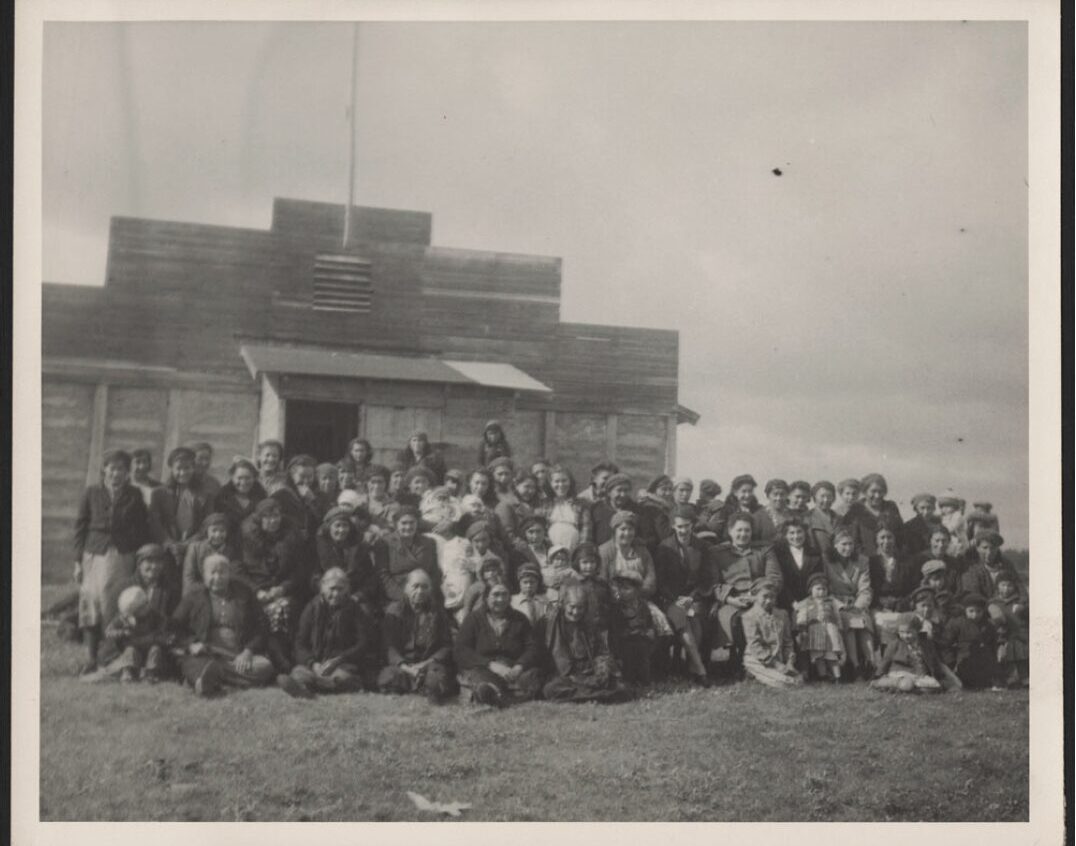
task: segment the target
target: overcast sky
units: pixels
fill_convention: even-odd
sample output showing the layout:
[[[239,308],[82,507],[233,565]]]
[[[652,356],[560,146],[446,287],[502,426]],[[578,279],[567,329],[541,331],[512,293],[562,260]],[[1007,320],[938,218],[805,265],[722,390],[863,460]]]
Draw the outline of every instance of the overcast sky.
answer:
[[[680,329],[680,401],[703,415],[698,427],[680,426],[680,471],[728,483],[739,472],[813,480],[882,471],[906,515],[910,496],[922,490],[993,500],[1009,544],[1027,540],[1027,49],[1023,23],[717,23],[366,24],[361,27],[357,203],[433,211],[436,245],[563,256],[562,320]],[[44,267],[46,281],[102,285],[110,215],[127,215],[266,228],[275,195],[341,203],[346,198],[347,130],[351,29],[347,24],[49,24],[46,28],[44,82]]]

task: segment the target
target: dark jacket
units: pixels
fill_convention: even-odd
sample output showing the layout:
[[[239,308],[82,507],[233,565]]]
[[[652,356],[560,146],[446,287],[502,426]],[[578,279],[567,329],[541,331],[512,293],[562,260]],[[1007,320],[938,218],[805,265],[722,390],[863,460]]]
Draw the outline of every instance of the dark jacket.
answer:
[[[593,529],[593,541],[596,545],[600,546],[613,538],[613,531],[610,525],[611,519],[618,509],[614,508],[607,498],[603,498],[591,505],[591,517]],[[641,508],[634,502],[626,502],[621,510],[626,510],[634,513],[638,516],[636,539],[650,550],[656,549],[661,539],[658,535],[658,530],[649,511]]]
[[[822,555],[811,547],[805,546],[803,556],[802,568],[797,567],[791,551],[783,540],[774,545],[773,550],[781,574],[782,586],[776,602],[777,606],[787,611],[791,611],[794,603],[808,597],[807,580],[816,573],[825,573],[825,563]]]
[[[445,462],[439,453],[431,447],[421,458],[417,459],[408,445],[398,452],[397,461],[406,471],[417,465],[426,468],[434,477],[435,486],[443,484],[446,470]]]
[[[903,550],[909,555],[914,555],[929,549],[931,533],[940,525],[940,519],[928,523],[921,515],[917,514],[903,525]]]
[[[193,539],[200,530],[204,520],[211,512],[211,503],[208,495],[198,484],[192,483],[188,489],[192,498],[191,523],[186,531],[180,529],[177,520],[180,504],[180,498],[183,492],[173,480],[169,479],[165,485],[154,492],[154,498],[160,497],[161,503],[159,512],[165,541],[184,542]]]
[[[410,572],[415,569],[422,569],[430,576],[434,591],[435,597],[439,596],[442,576],[437,560],[436,542],[423,535],[416,535],[408,545],[397,534],[390,534],[382,540],[375,543],[373,548],[374,560],[382,586],[382,596],[385,601],[399,601],[404,599],[403,587]]]
[[[503,635],[498,635],[491,626],[487,612],[481,611],[468,615],[462,624],[456,638],[454,654],[457,667],[461,670],[487,666],[495,660],[511,665],[519,664],[525,669],[541,665],[542,657],[542,648],[535,630],[525,615],[512,608],[506,610],[507,624]]]
[[[973,563],[963,574],[961,580],[961,594],[977,593],[986,598],[994,596],[996,592],[996,577],[1003,573],[1013,580],[1016,586],[1019,597],[1023,600],[1027,601],[1027,590],[1021,578],[1014,568],[1002,561],[1001,566],[994,569],[995,576],[991,576],[991,571],[981,562]]]
[[[903,547],[903,535],[904,523],[896,503],[888,500],[883,500],[880,513],[876,515],[862,502],[853,503],[847,512],[840,520],[840,525],[852,529],[856,538],[856,548],[865,555],[873,555],[876,551],[876,534],[883,525],[893,531],[899,549]]]
[[[665,538],[657,547],[654,558],[657,580],[657,588],[654,600],[658,606],[664,609],[675,602],[680,596],[689,596],[700,603],[712,600],[712,585],[709,580],[713,574],[709,564],[710,549],[701,541],[693,537],[688,546],[682,548],[674,535]]]
[[[943,641],[946,647],[947,663],[952,667],[969,658],[974,660],[989,656],[995,645],[996,639],[993,627],[985,615],[978,621],[973,621],[964,616],[953,617],[947,621],[943,637]]]
[[[234,485],[229,481],[223,485],[215,497],[212,506],[212,512],[222,513],[228,518],[230,538],[239,538],[243,522],[253,513],[257,504],[267,497],[266,491],[259,482],[255,481],[249,495],[249,504],[245,506],[238,501]]]
[[[127,648],[147,649],[152,646],[166,646],[172,641],[168,617],[151,607],[133,626],[129,626],[122,616],[118,615],[109,623],[104,632],[104,639],[99,648],[98,660],[105,664],[118,656]]]
[[[103,483],[86,488],[75,521],[74,542],[74,555],[80,561],[84,553],[102,555],[113,545],[120,554],[131,554],[148,541],[148,514],[142,494],[138,489],[128,484],[119,489],[114,500]]]
[[[714,549],[711,567],[712,573],[711,582],[714,586],[714,595],[718,601],[724,603],[728,597],[749,594],[753,580],[763,577],[768,578],[781,591],[783,584],[782,576],[773,547],[768,545],[762,548],[752,547],[746,552],[740,553],[730,541],[719,545]]]
[[[313,598],[305,607],[300,617],[295,640],[295,658],[297,663],[308,666],[338,657],[344,663],[358,667],[369,665],[373,657],[375,641],[372,622],[353,599],[346,597],[340,607],[333,610],[320,595]]]
[[[255,590],[266,590],[276,587],[283,587],[286,595],[295,597],[305,593],[307,587],[302,558],[303,547],[302,539],[284,523],[279,531],[272,536],[265,535],[256,517],[252,516],[243,525],[243,550],[239,573]]]
[[[212,601],[208,589],[203,585],[195,585],[188,594],[181,599],[173,615],[172,620],[180,643],[184,645],[194,642],[207,643],[212,625]],[[232,578],[227,589],[229,595],[237,599],[240,611],[237,632],[241,649],[248,649],[256,653],[261,652],[265,644],[264,619],[260,606],[252,590],[240,580]]]
[[[884,565],[880,555],[873,555],[868,559],[869,575],[873,596],[873,606],[887,610],[898,610],[919,583],[921,573],[917,572],[913,563],[904,556],[896,556],[895,565],[891,578],[886,578]]]
[[[312,587],[316,590],[316,583],[324,573],[333,568],[339,568],[347,574],[352,594],[358,595],[368,613],[374,609],[380,610],[384,604],[384,591],[380,575],[375,566],[371,548],[358,538],[357,533],[353,528],[350,536],[341,544],[336,544],[323,528],[317,533],[316,542],[318,563],[317,572],[312,575]]]
[[[386,660],[390,666],[397,666],[402,663],[415,663],[431,659],[443,663],[450,662],[452,655],[452,638],[449,620],[443,608],[435,603],[430,606],[434,617],[433,635],[429,643],[421,647],[416,641],[418,617],[405,599],[389,604],[382,621],[382,636]]]

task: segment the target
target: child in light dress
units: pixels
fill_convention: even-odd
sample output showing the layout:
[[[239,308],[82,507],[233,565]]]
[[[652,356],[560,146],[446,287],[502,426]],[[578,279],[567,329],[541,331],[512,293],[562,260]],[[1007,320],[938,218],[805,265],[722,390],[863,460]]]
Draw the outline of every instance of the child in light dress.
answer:
[[[816,573],[808,579],[808,596],[794,604],[796,630],[799,634],[800,650],[807,653],[810,665],[819,679],[831,678],[834,683],[840,680],[845,654],[844,640],[841,627],[840,602],[829,595],[829,582],[826,574]]]

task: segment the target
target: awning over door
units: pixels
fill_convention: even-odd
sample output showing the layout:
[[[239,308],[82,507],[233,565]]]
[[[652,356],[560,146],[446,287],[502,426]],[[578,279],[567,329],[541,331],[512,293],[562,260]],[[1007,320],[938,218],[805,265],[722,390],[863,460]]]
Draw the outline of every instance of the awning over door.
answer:
[[[511,364],[497,362],[471,362],[334,350],[320,348],[251,343],[240,345],[240,354],[254,378],[263,373],[277,373],[314,376],[479,385],[516,391],[551,392],[550,388]]]

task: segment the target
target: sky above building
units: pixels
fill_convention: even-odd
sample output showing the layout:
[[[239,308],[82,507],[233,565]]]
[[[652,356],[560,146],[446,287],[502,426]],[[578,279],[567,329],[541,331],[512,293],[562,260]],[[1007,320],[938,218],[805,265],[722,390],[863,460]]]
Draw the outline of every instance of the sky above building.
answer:
[[[724,487],[739,472],[813,481],[882,472],[906,515],[913,494],[928,491],[993,501],[1009,544],[1026,545],[1028,485],[1027,31],[1022,23],[627,23],[365,24],[360,27],[356,203],[433,212],[434,244],[563,257],[562,320],[679,329],[681,402],[703,415],[697,427],[679,427],[678,468],[696,478],[715,477]],[[266,229],[274,196],[343,203],[347,196],[348,106],[352,28],[347,24],[51,24],[46,25],[43,88],[43,262],[46,281],[99,285],[104,281],[109,218],[117,214]]]

